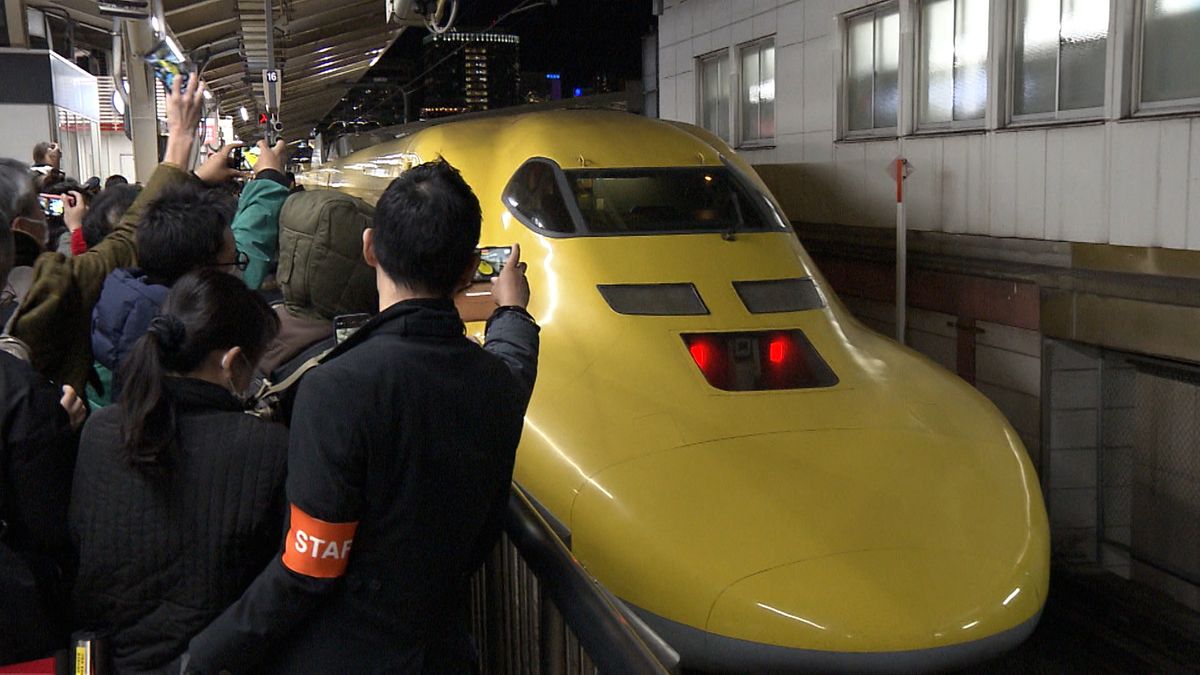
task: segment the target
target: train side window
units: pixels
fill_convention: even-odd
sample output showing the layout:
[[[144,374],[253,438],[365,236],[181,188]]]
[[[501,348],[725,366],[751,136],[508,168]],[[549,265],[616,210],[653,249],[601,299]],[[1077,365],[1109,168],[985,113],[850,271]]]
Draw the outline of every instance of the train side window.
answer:
[[[501,197],[509,211],[525,225],[538,232],[561,234],[576,232],[575,224],[562,193],[555,164],[546,159],[531,159],[521,166],[510,180]]]

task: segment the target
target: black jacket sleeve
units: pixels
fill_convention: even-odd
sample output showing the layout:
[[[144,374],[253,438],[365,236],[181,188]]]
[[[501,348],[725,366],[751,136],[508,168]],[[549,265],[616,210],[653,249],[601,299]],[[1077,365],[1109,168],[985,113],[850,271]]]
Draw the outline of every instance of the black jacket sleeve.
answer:
[[[509,368],[522,390],[526,406],[532,394],[537,374],[537,368],[540,345],[540,328],[532,317],[525,310],[514,307],[503,307],[498,309],[488,321],[485,334],[484,349],[503,360]]]
[[[78,440],[65,411],[60,405],[61,391],[24,364],[5,363],[3,439],[0,455],[5,463],[0,473],[4,478],[0,491],[3,512],[0,517],[7,521],[9,542],[17,549],[52,556],[61,566],[70,556],[71,546],[67,525],[67,513]]]
[[[360,433],[363,411],[354,409],[357,398],[345,396],[354,387],[334,368],[313,369],[302,381],[297,397],[289,445],[287,491],[292,514],[299,512],[328,523],[347,524],[358,522],[364,505],[365,459],[360,453],[365,445]],[[251,672],[260,663],[270,660],[271,650],[281,639],[320,608],[324,599],[336,589],[341,577],[310,576],[287,565],[288,547],[297,547],[295,519],[289,514],[289,527],[283,550],[254,581],[239,600],[190,641],[187,672]],[[336,414],[328,414],[329,401],[341,401]]]

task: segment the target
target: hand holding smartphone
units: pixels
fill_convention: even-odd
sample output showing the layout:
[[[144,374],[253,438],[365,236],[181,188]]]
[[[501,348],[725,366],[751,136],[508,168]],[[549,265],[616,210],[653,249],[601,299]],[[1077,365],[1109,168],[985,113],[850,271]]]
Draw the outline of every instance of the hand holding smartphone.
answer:
[[[64,199],[62,195],[41,193],[39,196],[39,202],[42,208],[44,214],[48,217],[54,216],[59,217],[63,216],[65,209]]]
[[[477,249],[480,259],[473,281],[479,283],[498,277],[512,251],[512,247],[481,247]]]
[[[160,80],[167,90],[171,90],[176,77],[182,77],[180,91],[187,90],[189,75],[186,60],[179,56],[176,50],[165,39],[160,41],[156,47],[143,58],[153,67],[156,78]]]

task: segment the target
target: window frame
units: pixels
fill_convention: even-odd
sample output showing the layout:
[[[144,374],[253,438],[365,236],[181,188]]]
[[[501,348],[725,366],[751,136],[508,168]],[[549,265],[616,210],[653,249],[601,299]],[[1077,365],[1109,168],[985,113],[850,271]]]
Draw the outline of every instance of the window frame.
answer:
[[[947,122],[922,122],[920,114],[922,97],[925,93],[928,82],[928,75],[921,62],[922,39],[925,28],[923,19],[925,3],[930,0],[912,0],[912,8],[914,15],[913,45],[912,56],[914,76],[913,81],[915,87],[912,92],[912,117],[914,134],[935,134],[960,131],[979,131],[987,128],[988,110],[992,89],[991,79],[995,73],[992,66],[994,59],[991,36],[993,16],[997,0],[988,0],[989,38],[987,57],[984,69],[989,79],[988,83],[983,115],[976,119],[968,120],[951,120]],[[955,16],[957,20],[957,0],[954,0]]]
[[[838,28],[841,41],[840,88],[837,92],[838,102],[838,123],[840,132],[839,139],[845,141],[899,138],[902,121],[902,109],[915,104],[915,92],[910,92],[904,81],[905,58],[904,47],[905,39],[903,22],[900,27],[897,81],[898,98],[896,114],[897,122],[895,126],[857,130],[850,130],[849,125],[848,85],[849,81],[850,49],[849,23],[854,19],[867,15],[875,15],[894,8],[898,16],[903,21],[901,4],[899,0],[883,0],[874,4],[841,14],[838,18]],[[872,120],[874,120],[874,105],[875,87],[872,80]],[[875,59],[874,43],[871,50]],[[906,97],[912,97],[907,104]],[[915,65],[915,51],[913,60]]]
[[[520,164],[505,183],[499,199],[501,206],[511,217],[536,235],[553,239],[619,237],[666,236],[708,234],[723,236],[720,230],[706,229],[672,231],[608,232],[590,230],[586,219],[583,215],[566,176],[566,170],[555,160],[542,156],[531,156]],[[535,162],[548,165],[551,169],[572,221],[573,231],[563,232],[538,227],[507,200],[508,188],[514,177],[528,165]],[[750,207],[755,209],[763,220],[764,230],[737,230],[738,235],[794,233],[794,228],[774,202],[769,192],[763,190],[733,162],[722,155],[720,166],[710,165],[686,166],[634,166],[588,167],[572,171],[598,170],[603,171],[667,171],[690,170],[707,168],[727,171],[733,186],[743,192]]]
[[[1152,102],[1142,102],[1142,95],[1144,52],[1145,13],[1147,0],[1137,0],[1134,6],[1131,85],[1130,92],[1130,114],[1134,117],[1149,117],[1174,114],[1200,112],[1200,96],[1191,98]]]
[[[733,120],[731,127],[730,135],[736,138],[736,149],[760,149],[776,147],[778,116],[777,96],[772,100],[774,122],[776,131],[769,137],[750,139],[744,138],[742,124],[743,119],[742,102],[742,96],[743,88],[746,83],[744,70],[742,66],[744,52],[749,49],[759,49],[760,55],[762,46],[769,42],[773,52],[777,52],[776,37],[775,33],[735,45],[733,51],[736,62],[736,107],[732,98],[735,92],[731,91],[731,116]],[[774,80],[778,82],[778,60],[774,56],[773,70],[775,74]]]
[[[1109,22],[1106,37],[1104,89],[1101,102],[1098,106],[1065,111],[1060,109],[1061,89],[1061,58],[1062,54],[1061,33],[1063,0],[1056,0],[1059,5],[1059,39],[1056,51],[1055,76],[1055,108],[1052,112],[1019,114],[1015,112],[1016,98],[1016,86],[1015,69],[1018,56],[1015,49],[1018,26],[1017,14],[1021,0],[1009,0],[1007,9],[1006,34],[1007,41],[1005,79],[1005,110],[1008,127],[1038,126],[1107,120],[1112,83],[1113,65],[1111,56],[1114,38],[1114,21],[1118,8],[1112,0],[1106,0],[1109,4]]]
[[[722,137],[718,131],[709,129],[704,125],[704,88],[703,69],[705,64],[723,58],[728,62],[728,68],[732,71],[733,66],[732,47],[727,47],[700,55],[695,57],[696,87],[697,97],[696,101],[697,125],[705,129],[732,146],[734,142],[735,114],[731,90],[730,93],[729,110],[726,121],[729,129],[729,138]],[[730,80],[735,79],[732,72],[728,72],[725,77]]]

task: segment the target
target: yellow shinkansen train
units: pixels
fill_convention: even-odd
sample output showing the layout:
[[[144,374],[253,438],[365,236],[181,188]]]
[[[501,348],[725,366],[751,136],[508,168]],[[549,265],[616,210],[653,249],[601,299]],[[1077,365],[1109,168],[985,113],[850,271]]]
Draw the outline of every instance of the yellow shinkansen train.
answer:
[[[775,199],[751,168],[722,141],[698,127],[603,111],[552,111],[488,117],[432,125],[307,173],[303,183],[342,190],[374,203],[389,183],[410,165],[442,156],[461,170],[482,201],[483,246],[520,244],[534,294],[530,310],[543,327],[539,378],[517,458],[515,477],[565,533],[579,561],[681,653],[684,666],[708,669],[910,670],[968,665],[1011,648],[1032,633],[1046,598],[1049,574],[1049,527],[1038,481],[1022,443],[999,411],[972,387],[918,354],[865,328],[842,306],[803,249]]]

